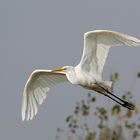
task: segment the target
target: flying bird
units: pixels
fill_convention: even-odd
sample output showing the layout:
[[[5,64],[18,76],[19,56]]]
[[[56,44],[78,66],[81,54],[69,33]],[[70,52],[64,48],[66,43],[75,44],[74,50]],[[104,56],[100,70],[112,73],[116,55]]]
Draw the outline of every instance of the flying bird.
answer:
[[[33,71],[28,79],[24,89],[22,100],[22,120],[32,120],[35,115],[37,114],[38,110],[38,106],[43,103],[47,95],[47,92],[54,86],[59,83],[64,82],[70,82],[70,83],[78,85],[89,90],[92,90],[97,92],[113,100],[124,107],[125,107],[131,110],[134,110],[135,106],[131,103],[124,100],[115,95],[112,90],[113,86],[113,82],[111,81],[106,81],[102,79],[102,74],[106,59],[108,55],[110,47],[125,45],[130,46],[140,46],[140,40],[134,37],[128,35],[113,31],[105,30],[96,30],[94,31],[86,32],[84,35],[84,43],[83,54],[79,64],[75,67],[71,66],[66,66],[59,68],[58,68],[51,70],[37,70]]]

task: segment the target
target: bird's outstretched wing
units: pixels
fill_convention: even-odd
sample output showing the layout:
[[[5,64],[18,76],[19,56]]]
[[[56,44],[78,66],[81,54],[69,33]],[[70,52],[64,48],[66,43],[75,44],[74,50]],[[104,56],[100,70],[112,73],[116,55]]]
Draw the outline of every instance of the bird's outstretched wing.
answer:
[[[47,93],[51,87],[58,83],[68,81],[66,75],[62,73],[52,72],[49,70],[35,70],[30,76],[25,86],[22,99],[22,120],[32,120],[32,119],[37,113],[39,104],[42,104],[43,100],[46,98],[47,94]]]
[[[127,35],[117,32],[105,30],[98,30],[94,31],[88,32],[84,34],[84,44],[83,55],[79,64],[79,66],[84,70],[93,73],[102,75],[103,68],[109,51],[110,47],[115,46],[125,45],[132,46],[136,46],[140,45],[140,40],[131,36]]]

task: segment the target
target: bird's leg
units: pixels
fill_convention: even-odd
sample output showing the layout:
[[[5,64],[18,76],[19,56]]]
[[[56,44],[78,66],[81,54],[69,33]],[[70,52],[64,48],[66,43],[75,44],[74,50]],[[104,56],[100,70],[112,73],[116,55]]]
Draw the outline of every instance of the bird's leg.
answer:
[[[134,110],[135,108],[135,106],[133,104],[126,101],[120,98],[109,91],[103,87],[99,84],[98,85],[108,94],[103,94],[106,96],[118,103],[123,106],[131,110]],[[110,96],[109,97],[109,95],[110,95]],[[112,97],[111,98],[111,96],[112,96]],[[116,101],[116,99],[117,99],[117,100]]]
[[[108,95],[110,94],[103,94],[106,96],[119,104],[124,107],[128,108],[130,110],[134,110],[134,108],[135,108],[133,104],[130,103],[125,101],[123,102],[117,100],[113,98],[115,96],[112,97]]]
[[[112,96],[116,98],[122,102],[124,103],[122,105],[127,107],[128,108],[129,106],[129,109],[134,110],[135,106],[133,104],[126,101],[113,94],[109,91],[105,89],[104,90]]]
[[[124,106],[124,103],[122,103],[119,101],[115,99],[107,94],[103,94],[106,96],[116,102],[122,106]],[[126,108],[131,109],[129,107]],[[125,105],[125,107],[126,107],[126,106]]]

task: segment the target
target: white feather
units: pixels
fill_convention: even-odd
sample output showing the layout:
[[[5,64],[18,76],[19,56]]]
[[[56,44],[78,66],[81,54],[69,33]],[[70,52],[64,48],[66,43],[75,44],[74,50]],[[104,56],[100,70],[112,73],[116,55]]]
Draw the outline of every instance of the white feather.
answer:
[[[94,31],[88,32],[84,34],[84,46],[83,55],[79,64],[79,65],[83,70],[96,74],[102,75],[103,68],[107,57],[109,52],[109,49],[113,46],[127,45],[130,46],[136,46],[140,45],[140,40],[134,37],[120,33],[112,31],[104,30],[98,30]]]
[[[32,73],[29,78],[25,86],[23,94],[22,103],[22,120],[32,120],[35,115],[37,114],[38,108],[39,105],[42,104],[47,95],[47,93],[50,89],[53,86],[58,83],[66,81],[70,81],[73,84],[77,84],[87,89],[90,89],[98,92],[104,95],[106,94],[107,96],[106,90],[100,87],[102,86],[108,90],[108,89],[112,89],[112,82],[110,81],[106,81],[102,80],[102,73],[105,62],[109,52],[109,49],[113,46],[127,45],[130,46],[140,46],[140,40],[137,39],[131,36],[130,36],[120,33],[112,31],[102,30],[95,30],[97,31],[93,31],[85,33],[84,38],[84,45],[83,54],[80,63],[75,67],[70,66],[66,66],[60,69],[56,69],[56,71],[44,70],[37,70]],[[132,110],[135,108],[132,104],[127,103],[125,107],[126,107]],[[120,100],[120,104],[123,104],[127,102],[125,101]],[[59,73],[62,69],[64,73]]]
[[[51,87],[58,83],[62,82],[67,81],[65,74],[61,73],[55,73],[48,70],[35,70],[30,76],[25,86],[22,101],[22,120],[32,120],[33,118],[37,113],[39,104],[42,104],[47,95],[47,93]]]

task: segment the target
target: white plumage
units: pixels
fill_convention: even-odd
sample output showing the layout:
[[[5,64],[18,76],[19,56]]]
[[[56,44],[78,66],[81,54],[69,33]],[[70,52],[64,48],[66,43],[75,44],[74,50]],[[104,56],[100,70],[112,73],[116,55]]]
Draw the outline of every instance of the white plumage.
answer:
[[[38,105],[43,103],[43,100],[46,98],[47,94],[47,93],[50,89],[52,87],[56,84],[58,83],[67,81],[66,75],[62,73],[53,73],[49,70],[35,70],[31,75],[28,80],[25,86],[22,101],[22,120],[30,120],[34,117],[33,116],[37,114],[38,109]]]
[[[76,84],[88,89],[96,91],[108,97],[125,107],[132,110],[134,109],[134,105],[123,100],[111,93],[112,83],[112,81],[104,81],[102,78],[102,73],[105,62],[109,52],[109,49],[113,46],[127,45],[130,46],[140,46],[140,40],[137,39],[131,36],[130,36],[120,33],[112,31],[104,30],[97,30],[95,31],[91,31],[84,34],[84,48],[82,57],[80,63],[76,66],[74,67],[70,66],[66,66],[52,70],[35,70],[30,76],[25,86],[22,99],[22,120],[32,120],[33,118],[37,113],[39,104],[42,104],[47,95],[47,93],[50,89],[52,87],[56,84],[62,82],[68,81],[72,83],[72,84]]]

